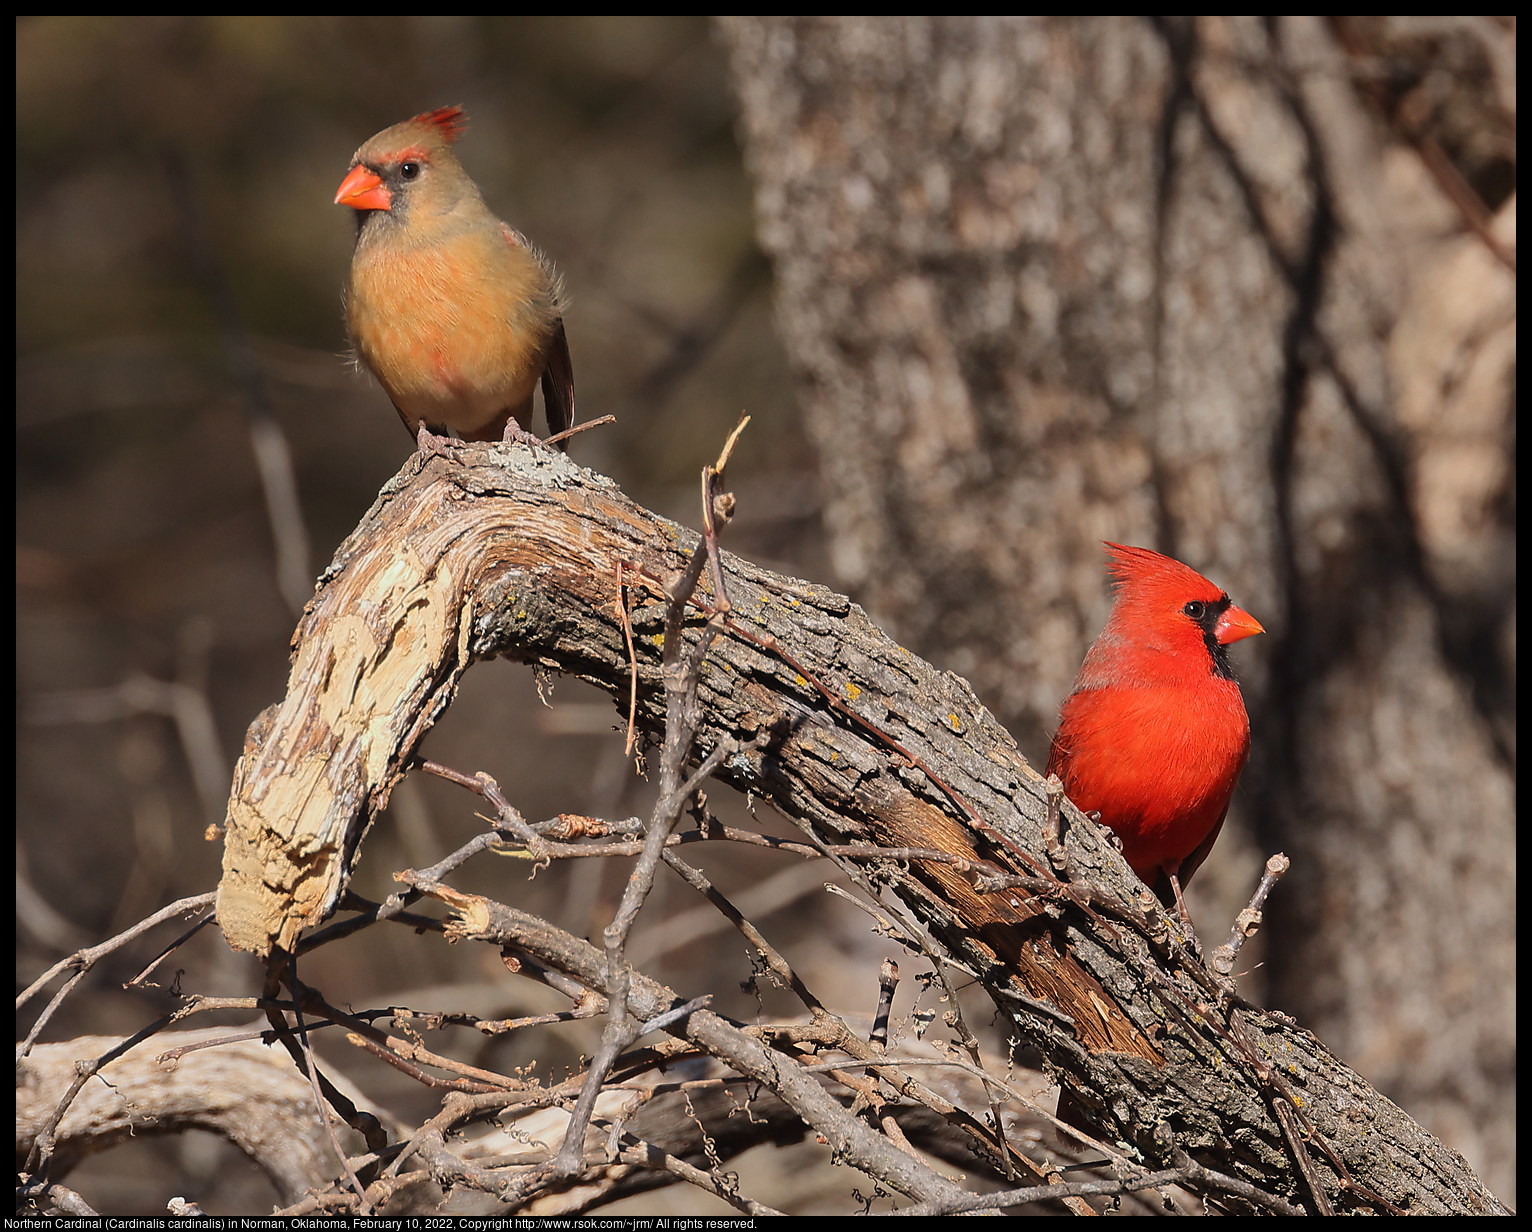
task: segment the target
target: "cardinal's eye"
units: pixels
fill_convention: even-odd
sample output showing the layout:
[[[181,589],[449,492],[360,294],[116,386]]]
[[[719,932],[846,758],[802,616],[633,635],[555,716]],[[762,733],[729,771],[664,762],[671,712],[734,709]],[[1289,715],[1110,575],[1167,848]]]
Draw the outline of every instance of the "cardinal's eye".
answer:
[[[400,169],[401,178],[407,181],[417,178],[421,171],[421,166],[418,162],[412,161],[406,161],[401,164]]]
[[[1191,601],[1184,605],[1183,612],[1194,622],[1201,622],[1206,615],[1207,605],[1200,601]]]

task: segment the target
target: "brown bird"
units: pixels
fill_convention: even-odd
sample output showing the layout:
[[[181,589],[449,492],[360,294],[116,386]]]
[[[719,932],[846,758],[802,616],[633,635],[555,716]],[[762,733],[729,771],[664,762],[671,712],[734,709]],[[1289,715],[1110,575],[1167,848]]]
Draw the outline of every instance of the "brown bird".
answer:
[[[334,200],[357,211],[358,232],[346,298],[347,323],[358,356],[383,386],[408,429],[427,447],[427,432],[481,441],[524,435],[531,425],[534,388],[541,382],[550,434],[564,432],[575,420],[573,375],[563,323],[561,283],[547,258],[522,235],[494,215],[450,148],[468,124],[461,108],[453,106],[427,112],[379,132],[357,150]]]

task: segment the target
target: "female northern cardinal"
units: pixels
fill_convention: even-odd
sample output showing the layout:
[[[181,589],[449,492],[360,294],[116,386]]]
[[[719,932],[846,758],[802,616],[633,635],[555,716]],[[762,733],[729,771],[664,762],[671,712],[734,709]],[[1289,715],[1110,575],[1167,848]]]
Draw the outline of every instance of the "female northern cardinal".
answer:
[[[1066,794],[1083,812],[1094,813],[1120,836],[1127,864],[1169,904],[1159,879],[1163,870],[1183,918],[1187,917],[1180,891],[1203,861],[1218,835],[1250,745],[1249,719],[1226,653],[1228,644],[1265,631],[1255,619],[1231,603],[1228,594],[1184,564],[1147,549],[1106,543],[1119,587],[1110,619],[1089,650],[1062,710],[1046,769],[1059,775]]]
[[[458,106],[427,112],[378,133],[358,149],[334,200],[356,210],[359,224],[347,298],[347,322],[359,356],[378,379],[411,432],[451,432],[467,440],[492,440],[530,427],[534,386],[541,380],[550,432],[568,430],[574,419],[573,377],[563,323],[560,284],[548,261],[521,234],[494,216],[450,148],[467,125]]]

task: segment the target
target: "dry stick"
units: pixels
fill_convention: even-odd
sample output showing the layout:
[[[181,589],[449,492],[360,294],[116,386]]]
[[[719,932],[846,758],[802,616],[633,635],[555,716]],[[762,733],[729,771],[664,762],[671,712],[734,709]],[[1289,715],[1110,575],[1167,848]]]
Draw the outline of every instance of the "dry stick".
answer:
[[[88,968],[79,971],[67,981],[45,1008],[24,1039],[17,1047],[16,1058],[18,1063],[29,1054],[39,1034],[62,1002],[84,978],[87,973]]]
[[[949,1195],[963,1192],[931,1169],[897,1150],[831,1098],[812,1076],[801,1074],[796,1063],[760,1042],[757,1032],[740,1029],[708,1010],[690,1013],[684,1026],[671,1029],[753,1081],[770,1087],[806,1123],[819,1132],[839,1159],[917,1198]],[[456,936],[516,946],[610,996],[604,951],[536,917],[501,903],[410,878],[417,887],[454,905],[465,917],[454,927]],[[645,1013],[660,1014],[682,1000],[671,990],[630,967],[627,973],[629,994]],[[845,1049],[872,1052],[867,1044],[851,1034]],[[900,1081],[900,1075],[890,1070],[891,1080]]]
[[[361,916],[334,924],[302,938],[296,946],[296,952],[301,955],[383,920],[401,918],[405,907],[421,897],[417,891],[407,888],[389,897],[383,904],[372,904],[348,891],[343,902],[366,904]],[[481,851],[492,850],[504,839],[493,830],[482,832],[428,869],[419,871],[419,875],[430,880],[439,880]],[[483,795],[483,783],[476,777],[465,776],[433,762],[420,759],[414,765],[457,783]],[[425,917],[411,916],[407,921],[412,927],[439,930],[442,926],[439,921]]]
[[[37,1037],[64,999],[97,962],[160,922],[188,911],[211,906],[216,897],[215,891],[177,901],[102,943],[71,955],[50,968],[16,997],[16,1009],[20,1008],[55,976],[66,970],[74,969],[76,973],[55,996],[33,1025],[26,1038],[17,1047],[17,1062],[29,1054]]]
[[[985,1152],[1012,1151],[1002,1133],[993,1133],[959,1106],[952,1104],[904,1072],[901,1065],[944,1065],[959,1068],[986,1083],[990,1078],[983,1069],[959,1058],[942,1061],[886,1058],[871,1042],[864,1042],[840,1019],[826,1013],[806,1026],[792,1028],[788,1034],[794,1040],[811,1042],[844,1052],[855,1059],[849,1064],[868,1068],[901,1095],[924,1105],[973,1139]],[[848,1062],[838,1061],[820,1065],[800,1064],[802,1072],[828,1072],[844,1085],[861,1093],[867,1090],[851,1080],[846,1072]],[[882,930],[913,951],[919,948],[915,940],[901,940],[897,927],[884,916]],[[1015,1151],[1015,1157],[1035,1173],[1041,1173],[1038,1165],[1023,1153]],[[998,1086],[1030,1107],[1033,1103],[996,1079]],[[847,895],[836,886],[827,886],[858,906],[868,910],[867,905]],[[878,1102],[874,1091],[868,1095],[868,1102]]]
[[[825,886],[828,892],[835,894],[869,915],[875,922],[875,931],[880,935],[886,936],[902,945],[912,953],[919,952],[931,957],[922,944],[923,933],[909,928],[902,922],[897,922],[869,904],[847,893],[839,887],[832,884]],[[1072,1030],[1077,1026],[1074,1018],[1046,1002],[1037,1001],[1011,989],[995,989],[997,993],[1017,1002],[1040,1015],[1050,1017]]]
[[[616,610],[622,627],[630,668],[630,692],[627,731],[624,750],[624,757],[632,756],[635,742],[638,669],[623,581],[624,562],[618,560],[616,568]]]
[[[336,1133],[330,1107],[319,1084],[318,1067],[302,1012],[300,990],[302,986],[298,978],[296,954],[287,954],[285,958],[289,976],[289,986],[293,996],[292,1010],[298,1035],[306,1062],[305,1072],[316,1101],[316,1108],[327,1136],[361,1204],[360,1212],[369,1216],[372,1212],[364,1188],[351,1165]]]
[[[704,1171],[624,1131],[622,1138],[631,1145],[617,1156],[620,1162],[669,1172],[728,1203],[745,1214],[762,1217],[783,1215],[783,1212],[739,1195],[737,1188],[737,1177],[716,1170]]]
[[[1105,1159],[1071,1167],[1096,1167],[1106,1163],[1121,1175],[1142,1172],[1144,1166],[1141,1161],[1128,1158],[1106,1143],[1063,1121],[1053,1113],[1048,1111],[1029,1096],[1005,1081],[994,1077],[982,1068],[952,1054],[946,1062],[986,1084],[1000,1089],[1039,1119],[1050,1124],[1067,1137],[1101,1153]],[[1041,1175],[1051,1184],[1064,1184],[1059,1178],[1062,1170],[1053,1164],[1040,1165],[1018,1150],[1015,1155],[1036,1174]],[[1081,1215],[1096,1214],[1084,1204],[1079,1196],[1060,1195],[1064,1204]],[[934,1064],[936,1062],[900,1060],[901,1065]]]
[[[754,924],[743,915],[709,880],[701,871],[682,861],[667,849],[661,858],[694,889],[705,897],[746,939],[757,951],[785,988],[790,988],[812,1015],[828,1014],[822,1003],[807,987],[789,963],[770,943]]]
[[[36,1135],[21,1174],[24,1180],[17,1197],[30,1196],[46,1179],[46,1171],[57,1141],[56,1134],[65,1114],[87,1082],[108,1064],[142,1041],[151,1037],[173,1022],[175,1014],[164,1016],[92,1061],[75,1063],[77,1076],[55,1109],[46,1126]]]
[[[336,923],[302,938],[297,945],[296,952],[301,955],[382,922],[393,922],[409,927],[418,933],[443,931],[442,921],[435,917],[426,916],[405,910],[407,904],[416,900],[419,896],[412,893],[398,893],[379,904],[347,889],[336,910],[359,912],[356,916]]]
[[[284,1001],[280,996],[282,977],[289,955],[274,947],[268,963],[262,998],[268,1021],[277,1041],[281,1042],[301,1074],[319,1083],[324,1101],[337,1110],[351,1127],[361,1134],[371,1150],[378,1151],[386,1147],[386,1135],[381,1125],[374,1116],[359,1109],[314,1066],[309,1065],[309,1056],[304,1047],[294,1036],[292,1029],[281,1016],[281,1009],[296,1010],[298,1001],[305,990],[299,985],[292,989],[292,1000]]]
[[[357,1203],[354,1195],[344,1192],[329,1192],[320,1194],[311,1194],[293,1206],[274,1211],[275,1216],[292,1218],[320,1214],[349,1213],[355,1210]],[[368,1200],[375,1209],[386,1207],[396,1193],[431,1180],[431,1173],[425,1169],[394,1177],[379,1178],[367,1187]]]
[[[210,908],[206,914],[166,947],[134,977],[124,984],[124,988],[139,987],[163,960],[184,944],[215,919],[215,912]]]
[[[518,950],[514,946],[506,945],[501,948],[501,959],[507,970],[538,982],[567,997],[576,1008],[595,1007],[596,1012],[605,1012],[606,1000],[599,993],[560,971]]]
[[[712,467],[704,467],[701,475],[704,537],[711,570],[715,600],[715,612],[726,617],[732,609],[724,582],[718,539],[719,530],[731,520],[734,510],[734,498],[732,493],[714,490],[721,481],[726,465],[741,434],[750,421],[750,416],[742,413],[736,426],[728,437],[717,461]]]
[[[212,905],[216,897],[216,891],[179,900],[167,906],[96,946],[81,950],[60,961],[43,973],[16,998],[16,1009],[20,1008],[43,986],[55,976],[66,970],[77,969],[82,973],[89,970],[99,960],[157,924],[176,915]]]
[[[69,1215],[100,1218],[100,1214],[95,1210],[76,1192],[58,1184],[53,1184],[45,1191],[45,1195],[59,1211]]]
[[[953,1013],[963,1041],[983,1079],[986,1096],[989,1102],[995,1133],[1007,1178],[1014,1180],[1015,1176],[1012,1160],[1013,1153],[1006,1139],[1002,1117],[993,1091],[982,1068],[978,1043],[963,1018],[955,990],[947,979],[941,958],[932,954],[923,934],[916,933],[914,939],[903,942],[910,948],[922,950],[933,963],[941,978],[947,993],[947,999],[953,1006]],[[984,869],[998,874],[999,870],[987,863],[970,861],[941,852],[927,852],[923,849],[897,849],[873,848],[857,845],[825,846],[822,850],[828,854],[853,853],[871,858],[919,858],[924,854],[929,854],[938,860],[960,864],[966,869]],[[822,1015],[835,1021],[845,1036],[853,1035],[844,1022],[825,1011],[816,999],[809,1000],[806,988],[801,987],[785,960],[780,960],[782,965],[778,975],[795,981],[792,985],[817,1018]],[[775,951],[764,948],[764,940],[752,926],[747,935],[771,964]],[[891,1000],[892,986],[884,984],[887,995]],[[896,1141],[902,1139],[902,1133],[889,1133]],[[837,1078],[843,1082],[848,1082],[845,1075],[837,1073]],[[894,966],[893,982],[897,984],[897,966]],[[870,1100],[876,1100],[875,1091],[867,1094]],[[1064,1016],[1069,1025],[1073,1025],[1073,1021]],[[677,861],[672,865],[686,868]],[[667,863],[674,859],[667,853]],[[885,960],[885,969],[892,964]],[[886,1029],[886,1010],[883,1012]],[[701,881],[700,874],[693,874]],[[1036,1167],[1027,1159],[1029,1166]],[[908,1150],[908,1142],[903,1143]]]
[[[880,1052],[886,1051],[888,1024],[893,998],[899,981],[899,969],[897,963],[885,957],[880,965],[879,978],[879,995],[869,1042]]]
[[[1239,912],[1228,941],[1209,956],[1209,967],[1220,975],[1226,976],[1231,973],[1239,951],[1247,940],[1257,932],[1262,921],[1264,903],[1278,880],[1290,867],[1290,860],[1281,852],[1267,859],[1263,876],[1247,907]]]
[[[928,1201],[896,1213],[909,1216],[948,1215],[994,1209],[1074,1196],[1113,1196],[1171,1184],[1186,1185],[1191,1182],[1238,1195],[1274,1214],[1296,1216],[1304,1214],[1303,1210],[1265,1192],[1245,1181],[1206,1169],[1183,1152],[1177,1151],[1177,1167],[1132,1178],[1109,1181],[1057,1184],[978,1195],[966,1194],[959,1198]]]
[[[945,990],[945,999],[952,1006],[950,1020],[981,1079],[981,1084],[990,1110],[993,1133],[1003,1169],[1008,1180],[1016,1182],[1013,1154],[1026,1160],[1020,1152],[1013,1152],[1007,1138],[1003,1119],[995,1091],[983,1066],[979,1044],[966,1022],[956,990],[948,977],[946,956],[935,951],[939,948],[925,930],[916,930],[920,951],[931,963]],[[1077,1215],[1091,1213],[1082,1201],[1072,1198],[1065,1202]]]
[[[703,771],[684,784],[681,777],[696,730],[696,693],[705,656],[723,623],[723,615],[709,619],[689,655],[682,659],[682,629],[686,607],[710,554],[717,555],[715,513],[726,524],[730,510],[714,506],[713,486],[721,479],[730,451],[748,419],[744,417],[724,446],[717,463],[702,470],[704,521],[708,529],[671,594],[661,666],[666,696],[666,733],[661,755],[660,794],[646,830],[644,848],[631,874],[618,910],[603,934],[607,965],[608,1022],[560,1148],[549,1168],[551,1175],[568,1178],[584,1170],[583,1137],[611,1064],[633,1037],[627,1019],[628,969],[622,954],[633,923],[651,888],[666,841]],[[704,763],[709,774],[721,760],[722,742]],[[715,570],[716,598],[727,604],[721,585],[721,573]]]
[[[1011,1148],[1007,1140],[1000,1108],[982,1064],[978,1042],[966,1023],[956,991],[947,976],[943,956],[933,952],[934,939],[928,938],[923,929],[905,933],[914,940],[902,942],[909,948],[917,949],[930,961],[945,990],[945,999],[952,1007],[950,1019],[980,1076],[992,1118],[993,1130],[1004,1171],[1008,1179],[1015,1180]],[[874,1037],[878,1035],[877,1021],[882,1022],[886,1032],[887,1002],[891,1002],[898,975],[898,966],[885,958],[880,978],[879,1020],[875,1019]],[[882,1052],[882,1042],[876,1038],[871,1043]]]
[[[946,964],[941,955],[935,953],[921,930],[922,953],[931,961],[945,989],[946,999],[952,1007],[950,1021],[959,1034],[960,1039],[975,1068],[984,1073],[978,1041],[966,1023],[956,991],[947,975]],[[990,1109],[995,1137],[998,1141],[1003,1165],[1008,1179],[1014,1182],[1015,1174],[998,1101],[986,1075],[981,1081]]]
[[[196,995],[172,1015],[174,1021],[181,1021],[195,1013],[234,1009],[291,1009],[291,1001],[267,1002],[264,998],[246,997],[224,998]],[[158,1055],[156,1061],[168,1064],[191,1052],[257,1039],[269,1044],[278,1042],[278,1033],[270,1028],[242,1031],[179,1047]],[[335,1012],[335,1018],[316,1023],[307,1028],[312,1032],[335,1026],[342,1027],[350,1025],[353,1017],[360,1019],[367,1016],[398,1015],[396,1010],[379,1010],[350,1016]],[[371,1047],[371,1040],[347,1039],[351,1043],[361,1046],[394,1063],[406,1073],[430,1086],[430,1077],[406,1064],[400,1064],[398,1058],[384,1050]],[[459,1064],[443,1058],[439,1058],[444,1067],[450,1068]],[[562,1021],[558,1015],[546,1016],[552,1021]],[[427,1057],[435,1056],[425,1051]]]
[[[525,844],[539,862],[547,858],[542,849],[544,845],[542,837],[527,823],[522,813],[509,803],[493,777],[482,770],[469,777],[434,762],[420,759],[415,764],[423,769],[446,779],[484,798],[496,809],[496,818],[490,823],[496,831],[510,831]]]
[[[552,445],[569,438],[594,428],[617,422],[617,416],[609,414],[571,427],[541,440],[542,445]]]
[[[522,1082],[436,1054],[422,1045],[391,1036],[369,1023],[321,1002],[318,1009],[336,1025],[348,1027],[347,1042],[372,1053],[423,1084],[434,1088],[484,1093],[499,1089],[518,1090],[526,1086]],[[461,1079],[438,1079],[421,1069],[422,1065],[462,1075]],[[396,1020],[402,1017],[396,1012],[391,1016]]]
[[[498,1176],[489,1170],[461,1159],[447,1148],[444,1132],[436,1125],[437,1118],[433,1118],[424,1132],[411,1139],[412,1150],[426,1162],[433,1177],[445,1188],[466,1185],[491,1195],[508,1204],[518,1203],[528,1197],[535,1187],[541,1184],[546,1173],[546,1165],[530,1167],[516,1175],[508,1177]]]
[[[1332,1216],[1336,1213],[1324,1189],[1323,1182],[1303,1142],[1303,1136],[1296,1122],[1293,1110],[1283,1097],[1279,1095],[1271,1100],[1272,1112],[1280,1125],[1290,1153],[1308,1189],[1315,1206],[1316,1213],[1322,1216]]]
[[[522,1085],[490,1071],[485,1071],[439,1056],[420,1046],[395,1039],[363,1019],[361,1015],[348,1014],[330,1005],[314,989],[304,988],[304,1003],[310,1012],[334,1025],[348,1028],[347,1042],[373,1054],[422,1084],[433,1088],[482,1093],[503,1088],[518,1089]],[[439,1080],[418,1067],[416,1062],[471,1076],[463,1080]],[[398,1019],[398,1010],[389,1010],[389,1017]],[[279,1002],[279,1008],[292,1008],[290,1004]],[[372,1011],[375,1016],[383,1011]]]
[[[1080,1131],[1059,1121],[1006,1083],[992,1077],[976,1059],[971,1062],[954,1060],[943,1063],[957,1066],[979,1079],[989,1104],[994,1123],[992,1137],[978,1121],[966,1119],[957,1125],[987,1149],[999,1153],[1006,1176],[1014,1178],[1014,1161],[1018,1159],[1032,1172],[1054,1179],[1024,1153],[1011,1147],[1006,1137],[1003,1122],[993,1091],[997,1088],[1020,1100],[1025,1106],[1064,1129],[1069,1134],[1115,1158],[1113,1153]],[[945,973],[943,956],[932,951],[933,939],[928,939],[924,931],[910,929],[868,904],[832,885],[826,888],[871,915],[876,924],[876,930],[903,945],[912,952],[920,952],[930,961],[946,992],[947,999],[957,1008],[956,994]],[[1072,1029],[1075,1021],[1060,1010],[1012,991],[1007,994],[1039,1014],[1050,1015]],[[950,1109],[944,1110],[923,1095],[924,1088],[905,1090],[894,1084],[903,1094],[912,1095],[950,1120]],[[1079,1214],[1088,1214],[1079,1199],[1065,1196],[1064,1203]],[[888,1072],[880,1069],[878,1075],[891,1082]],[[966,1032],[966,1022],[959,1020]]]
[[[584,1078],[582,1073],[551,1087],[518,1092],[501,1091],[484,1093],[451,1092],[443,1101],[443,1110],[424,1124],[409,1139],[386,1148],[394,1157],[384,1171],[384,1177],[396,1176],[403,1163],[414,1153],[417,1143],[433,1132],[440,1131],[444,1134],[458,1125],[486,1115],[494,1115],[512,1108],[532,1111],[555,1106],[577,1095]]]

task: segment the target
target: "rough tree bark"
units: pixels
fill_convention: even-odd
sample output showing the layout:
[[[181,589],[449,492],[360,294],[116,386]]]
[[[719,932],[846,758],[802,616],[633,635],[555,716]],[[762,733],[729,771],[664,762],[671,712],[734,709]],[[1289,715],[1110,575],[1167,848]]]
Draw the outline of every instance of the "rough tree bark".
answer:
[[[1066,804],[1062,816],[1071,884],[1089,898],[982,892],[964,861],[1051,878],[1042,832],[1049,808],[1040,778],[960,677],[938,671],[883,635],[857,606],[819,586],[786,579],[726,555],[723,566],[735,621],[711,650],[699,692],[698,756],[725,744],[719,778],[771,802],[819,843],[940,850],[956,861],[908,856],[852,862],[863,883],[892,892],[958,964],[970,971],[1110,1133],[1150,1163],[1166,1164],[1178,1149],[1301,1206],[1311,1202],[1276,1117],[1297,1106],[1316,1131],[1311,1182],[1340,1207],[1366,1206],[1333,1165],[1392,1205],[1417,1212],[1502,1210],[1457,1154],[1444,1147],[1294,1024],[1218,1002],[1175,950],[1156,907],[1097,829]],[[286,944],[342,891],[345,867],[423,734],[473,660],[501,654],[575,674],[626,700],[630,665],[618,612],[619,564],[628,582],[639,685],[638,722],[652,734],[664,725],[659,679],[665,581],[680,569],[697,536],[632,504],[610,483],[548,450],[464,446],[455,460],[415,455],[339,552],[298,628],[288,696],[254,724],[235,781],[219,917],[234,944],[258,950]],[[540,920],[460,894],[461,936],[505,940],[598,990],[605,978],[599,950],[548,938]],[[636,976],[644,1017],[663,1011],[671,994]],[[674,1029],[708,1045],[714,1016],[697,1010]],[[1259,1075],[1275,1071],[1294,1097],[1286,1104]],[[783,1063],[752,1054],[746,1068]]]
[[[1076,667],[1105,614],[1098,539],[1155,545],[1216,578],[1271,631],[1246,656],[1255,753],[1236,807],[1264,851],[1287,850],[1295,867],[1272,903],[1270,1002],[1291,1009],[1394,1097],[1465,1149],[1506,1194],[1514,1188],[1514,195],[1514,27],[1474,18],[1325,25],[1314,19],[944,18],[724,19],[763,242],[777,275],[780,325],[823,465],[832,556],[851,593],[912,648],[964,674],[1026,749],[1041,752]],[[1210,884],[1241,850],[1237,823],[1202,876]],[[1255,861],[1226,880],[1248,888]]]

